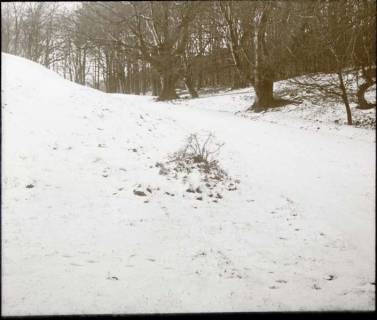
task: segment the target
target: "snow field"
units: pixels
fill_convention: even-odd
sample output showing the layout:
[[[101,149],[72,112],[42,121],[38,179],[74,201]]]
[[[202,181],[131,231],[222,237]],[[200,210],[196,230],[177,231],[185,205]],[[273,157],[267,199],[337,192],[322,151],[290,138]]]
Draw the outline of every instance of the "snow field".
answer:
[[[334,125],[324,122],[319,125],[288,112],[272,112],[259,115],[234,114],[250,105],[249,92],[244,89],[235,93],[167,103],[154,102],[153,98],[129,95],[107,94],[69,82],[36,63],[2,53],[3,85],[2,117],[3,169],[2,192],[3,315],[194,312],[320,310],[374,310],[375,220],[375,131]],[[189,194],[181,181],[161,175],[155,165],[182,147],[188,135],[196,132],[203,135],[213,131],[218,141],[226,142],[218,157],[221,166],[240,183],[236,191],[224,192],[222,200],[215,204],[205,193],[201,202]],[[151,188],[146,197],[134,195],[133,190]]]

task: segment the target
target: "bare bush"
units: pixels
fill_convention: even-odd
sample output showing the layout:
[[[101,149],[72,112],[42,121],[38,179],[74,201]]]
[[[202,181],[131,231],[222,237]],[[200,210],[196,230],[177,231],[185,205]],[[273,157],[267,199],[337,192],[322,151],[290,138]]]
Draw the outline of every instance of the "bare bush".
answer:
[[[197,200],[203,200],[205,195],[214,202],[217,202],[224,197],[220,194],[225,191],[232,191],[237,190],[238,179],[234,180],[229,176],[226,171],[222,169],[216,157],[224,144],[216,141],[214,136],[211,132],[208,136],[201,138],[196,134],[190,134],[185,143],[183,148],[168,157],[168,161],[164,163],[157,162],[155,166],[160,168],[159,174],[167,176],[174,179],[182,179],[183,184],[187,185],[186,192],[191,193],[195,196]],[[200,176],[199,181],[194,178],[195,182],[189,177]]]
[[[204,142],[201,142],[197,134],[192,134],[188,137],[184,148],[174,154],[171,161],[177,161],[188,160],[194,163],[202,163],[209,167],[216,164],[218,162],[213,158],[218,154],[224,143],[219,143],[215,142],[215,137],[211,132],[207,137]]]

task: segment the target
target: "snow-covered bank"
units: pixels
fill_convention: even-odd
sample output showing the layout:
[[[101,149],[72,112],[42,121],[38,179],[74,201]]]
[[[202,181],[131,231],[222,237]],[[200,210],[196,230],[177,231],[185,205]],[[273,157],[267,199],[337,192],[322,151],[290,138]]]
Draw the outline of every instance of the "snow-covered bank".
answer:
[[[3,295],[2,305],[3,315],[42,314],[113,313],[297,310],[373,310],[375,289],[374,269],[375,257],[375,131],[340,126],[335,130],[328,126],[302,128],[302,120],[287,117],[287,113],[270,112],[272,118],[245,118],[234,113],[250,103],[242,93],[163,103],[155,103],[152,97],[107,94],[65,81],[52,72],[27,60],[2,54],[3,195],[2,212]],[[187,135],[213,132],[218,140],[226,143],[218,157],[223,168],[240,183],[236,191],[225,192],[217,203],[203,193],[201,201],[190,196],[182,182],[160,174],[155,164],[182,147]],[[133,191],[138,188],[150,189],[146,196],[135,195]]]

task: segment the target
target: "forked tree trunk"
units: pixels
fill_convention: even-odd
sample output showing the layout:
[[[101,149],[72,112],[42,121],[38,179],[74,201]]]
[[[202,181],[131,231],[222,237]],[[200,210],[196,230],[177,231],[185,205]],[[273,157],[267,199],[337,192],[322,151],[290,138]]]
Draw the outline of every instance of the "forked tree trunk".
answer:
[[[268,108],[273,106],[274,99],[273,98],[273,81],[265,79],[258,79],[258,81],[255,81],[254,85],[255,93],[255,98],[254,103],[251,108],[253,110],[256,112],[260,112],[265,110]]]
[[[168,100],[177,99],[178,97],[176,92],[175,87],[177,81],[177,77],[173,74],[169,72],[168,72],[161,74],[162,82],[162,89],[159,95],[158,100],[160,101],[164,101]]]

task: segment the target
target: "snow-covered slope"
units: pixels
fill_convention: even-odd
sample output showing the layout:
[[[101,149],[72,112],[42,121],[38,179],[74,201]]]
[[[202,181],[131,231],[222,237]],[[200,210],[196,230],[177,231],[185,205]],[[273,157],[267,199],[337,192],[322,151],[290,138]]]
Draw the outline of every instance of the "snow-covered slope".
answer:
[[[374,306],[375,218],[374,209],[375,148],[374,131],[355,128],[305,127],[284,113],[274,113],[274,119],[246,118],[233,114],[250,103],[242,93],[166,103],[155,103],[152,97],[107,94],[68,82],[42,66],[18,57],[2,54],[2,197],[2,315],[41,314],[118,313],[296,310],[372,310]],[[215,202],[206,194],[201,194],[201,200],[187,191],[184,182],[160,174],[156,162],[166,161],[168,156],[182,147],[187,136],[193,132],[203,135],[212,131],[218,140],[225,143],[218,157],[219,162],[232,178],[241,180],[236,191],[223,191],[221,201]],[[133,190],[143,190],[147,196],[136,196]],[[200,179],[192,178],[191,183],[202,187]]]

